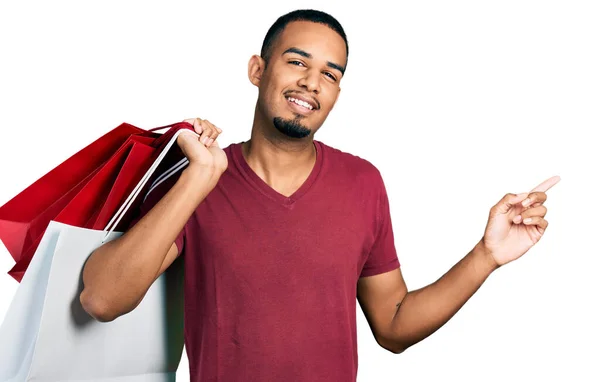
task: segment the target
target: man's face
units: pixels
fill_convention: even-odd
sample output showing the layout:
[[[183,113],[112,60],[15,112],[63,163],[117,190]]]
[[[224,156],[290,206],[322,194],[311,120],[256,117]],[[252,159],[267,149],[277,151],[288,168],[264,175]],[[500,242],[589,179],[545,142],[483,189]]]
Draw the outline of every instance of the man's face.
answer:
[[[325,25],[311,22],[299,21],[289,23],[274,44],[269,61],[259,83],[259,109],[270,122],[271,120],[279,131],[292,138],[302,138],[314,134],[324,122],[337,100],[340,90],[340,83],[346,63],[346,46],[342,36]]]

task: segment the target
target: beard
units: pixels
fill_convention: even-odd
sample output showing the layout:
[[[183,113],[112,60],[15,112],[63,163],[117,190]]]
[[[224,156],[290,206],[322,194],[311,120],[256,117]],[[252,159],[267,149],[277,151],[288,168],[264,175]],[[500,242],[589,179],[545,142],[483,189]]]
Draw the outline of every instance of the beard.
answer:
[[[298,139],[300,138],[304,138],[310,135],[311,130],[302,125],[300,121],[301,117],[297,117],[293,119],[285,119],[281,117],[276,117],[273,121],[275,128],[283,134],[289,137]]]

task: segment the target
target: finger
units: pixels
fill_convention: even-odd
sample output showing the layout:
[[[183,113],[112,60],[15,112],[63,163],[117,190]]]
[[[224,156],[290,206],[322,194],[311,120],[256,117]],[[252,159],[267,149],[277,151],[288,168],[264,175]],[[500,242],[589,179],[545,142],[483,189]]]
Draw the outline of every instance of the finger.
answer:
[[[200,119],[200,126],[202,130],[202,134],[200,134],[199,141],[206,146],[208,146],[208,140],[209,140],[212,133],[212,129],[208,121]]]
[[[523,224],[531,226],[537,225],[538,227],[542,229],[542,231],[546,230],[546,229],[548,225],[548,221],[543,218],[539,216],[537,216],[533,217],[527,218],[523,220]]]
[[[547,209],[546,207],[542,205],[543,206],[533,207],[524,211],[513,219],[513,223],[518,224],[528,218],[536,217],[540,217],[544,218],[547,213]]]
[[[210,126],[216,130],[218,134],[221,134],[222,133],[222,129],[221,129],[209,121],[207,119],[206,121]]]
[[[500,214],[506,214],[511,211],[511,210],[515,204],[519,203],[528,196],[528,193],[514,194],[509,193],[504,196],[490,211],[492,216]]]
[[[209,146],[217,139],[220,134],[220,133],[217,127],[209,123],[211,127],[211,133],[209,136],[209,138],[206,144]]]
[[[197,122],[198,118],[189,118],[191,119],[186,119],[182,121],[188,123],[193,127],[195,131],[199,134],[202,132],[200,131],[201,132],[196,131],[196,130],[198,126]]]
[[[213,130],[213,135],[211,135],[211,137],[212,139],[216,139],[222,132],[222,130],[207,120],[205,120],[206,124]]]
[[[540,184],[531,191],[532,192],[545,192],[547,191],[561,180],[560,176],[555,176],[548,179]]]
[[[526,199],[521,202],[522,206],[525,207],[544,204],[543,203],[547,200],[547,194],[544,192],[531,192]]]
[[[203,132],[202,123],[201,125],[202,120],[199,118],[195,118],[193,121],[193,127],[197,134],[201,135]]]
[[[203,132],[199,139],[201,143],[208,147],[212,142],[213,141],[212,136],[213,136],[217,135],[216,131],[214,128],[204,125],[203,130]]]
[[[197,138],[195,134],[189,130],[185,129],[181,132],[177,138],[177,143],[182,150],[186,144],[186,142],[195,141]]]
[[[213,124],[209,121],[204,119],[203,124],[206,132],[205,137],[202,142],[208,147],[217,139],[222,130],[219,129]]]

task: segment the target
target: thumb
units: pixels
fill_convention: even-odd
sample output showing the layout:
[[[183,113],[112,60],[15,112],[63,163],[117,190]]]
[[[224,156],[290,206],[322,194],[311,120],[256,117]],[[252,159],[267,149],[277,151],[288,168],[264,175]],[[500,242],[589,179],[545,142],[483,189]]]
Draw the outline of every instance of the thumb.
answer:
[[[502,214],[507,214],[512,208],[515,204],[520,202],[524,200],[529,194],[529,193],[514,194],[510,193],[507,194],[491,209],[490,214],[493,217]]]

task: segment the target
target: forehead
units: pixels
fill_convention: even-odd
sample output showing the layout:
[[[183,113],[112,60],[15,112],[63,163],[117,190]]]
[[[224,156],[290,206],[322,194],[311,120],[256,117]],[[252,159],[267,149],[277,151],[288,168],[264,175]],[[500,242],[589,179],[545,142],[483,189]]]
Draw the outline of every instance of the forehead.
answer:
[[[322,24],[306,21],[294,21],[287,25],[277,40],[274,48],[273,53],[280,56],[284,51],[292,47],[301,49],[312,55],[314,59],[334,62],[341,65],[345,65],[346,61],[346,46],[342,37],[336,32],[327,26]]]

